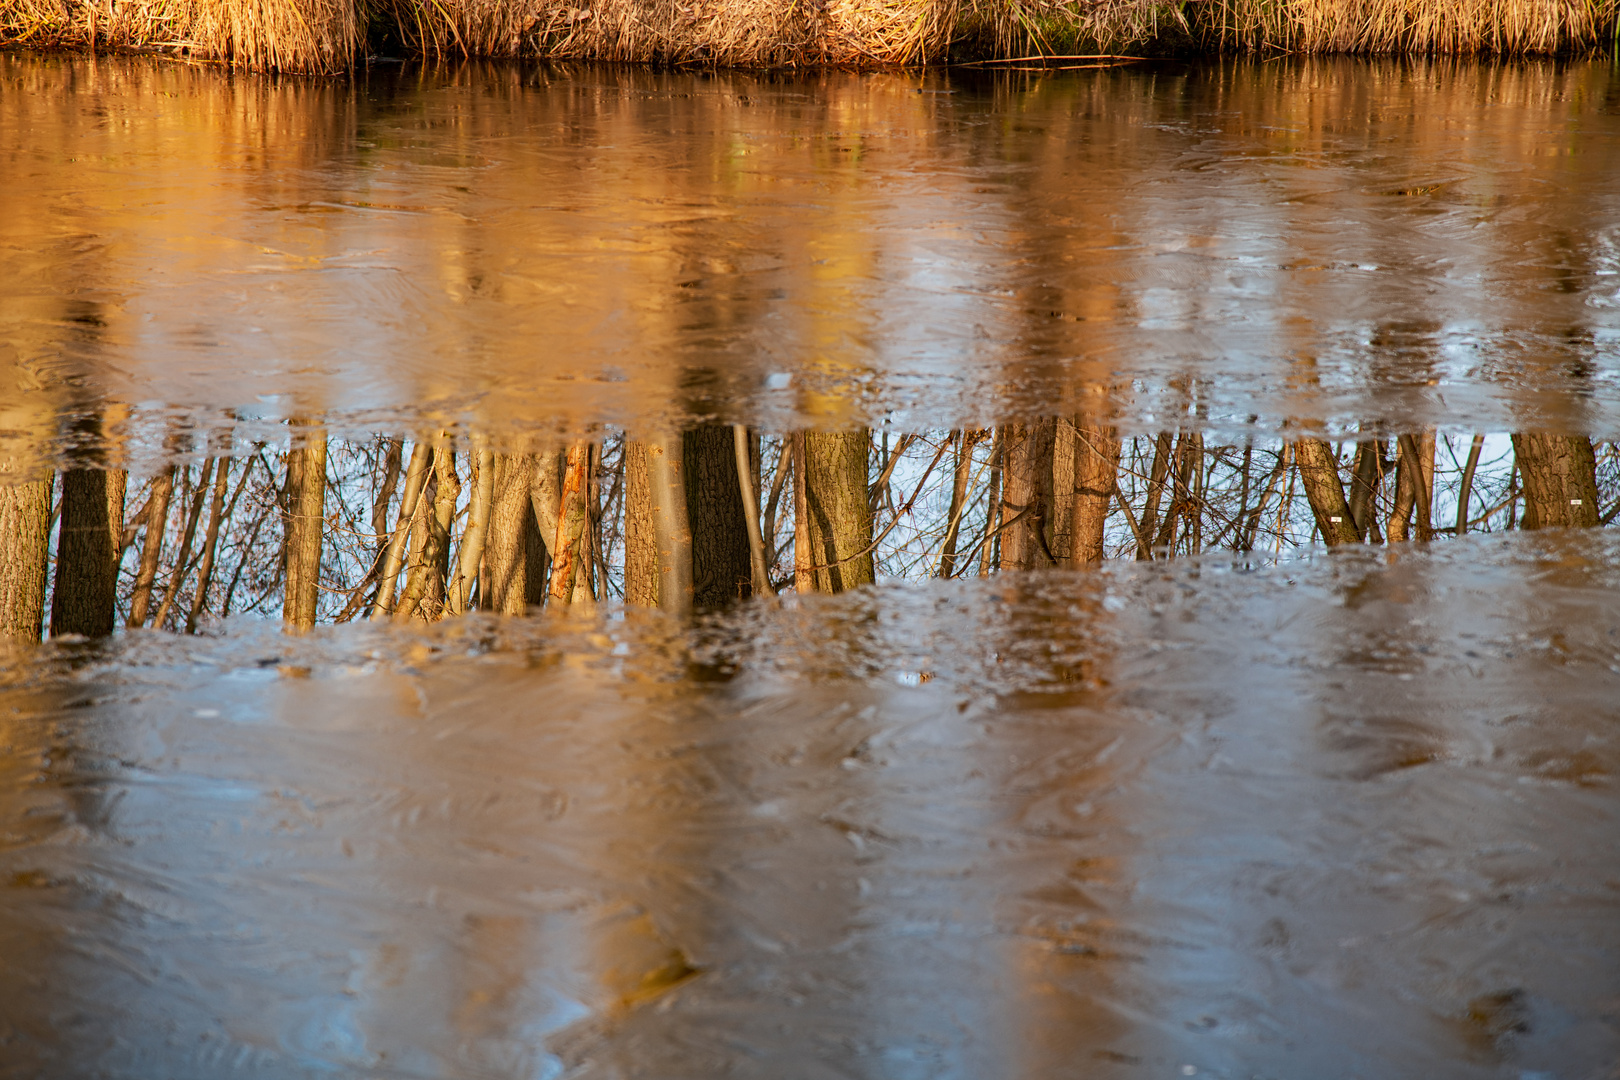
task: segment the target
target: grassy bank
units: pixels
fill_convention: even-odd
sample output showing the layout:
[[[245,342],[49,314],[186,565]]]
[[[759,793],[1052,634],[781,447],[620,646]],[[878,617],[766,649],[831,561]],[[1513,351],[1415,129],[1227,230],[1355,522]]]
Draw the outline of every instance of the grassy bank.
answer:
[[[340,72],[373,51],[427,55],[557,58],[753,67],[900,65],[1005,57],[1102,52],[1170,53],[1200,51],[1540,54],[1614,47],[1620,25],[1620,0],[0,0],[0,41],[11,45],[83,48],[153,48],[277,71]]]

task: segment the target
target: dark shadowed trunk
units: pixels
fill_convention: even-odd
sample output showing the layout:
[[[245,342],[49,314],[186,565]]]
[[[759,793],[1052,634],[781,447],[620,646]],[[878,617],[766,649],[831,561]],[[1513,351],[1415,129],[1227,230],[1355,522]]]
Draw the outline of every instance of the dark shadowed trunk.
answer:
[[[1526,529],[1553,527],[1593,527],[1599,523],[1595,454],[1591,441],[1585,437],[1529,433],[1512,435],[1516,462],[1522,482],[1525,505],[1520,527]]]
[[[753,595],[747,518],[741,492],[742,479],[738,475],[735,438],[730,425],[703,424],[685,432],[682,437],[683,477],[691,541],[694,606],[697,610],[717,610]]]
[[[15,485],[0,486],[0,637],[23,642],[36,642],[40,639],[48,574],[49,531],[54,480],[48,476],[43,479]]]
[[[1360,539],[1339,475],[1337,459],[1331,446],[1323,440],[1312,438],[1301,438],[1294,443],[1294,452],[1301,482],[1304,487],[1321,536],[1329,546],[1358,543]]]
[[[56,566],[51,611],[51,635],[78,634],[93,637],[109,635],[114,628],[118,564],[123,528],[123,506],[128,474],[121,470],[75,469],[63,473]]]
[[[862,427],[853,431],[830,433],[808,432],[803,435],[804,495],[809,554],[813,561],[813,587],[818,592],[840,593],[875,581],[875,565],[871,550],[873,520],[867,490],[870,432]]]
[[[1378,524],[1376,510],[1378,493],[1383,475],[1387,468],[1382,455],[1382,441],[1377,439],[1365,440],[1358,442],[1352,470],[1351,488],[1347,497],[1351,517],[1359,538],[1374,543],[1381,543],[1382,535]]]
[[[285,498],[287,519],[284,550],[285,584],[284,621],[292,630],[303,631],[314,627],[319,599],[319,580],[323,536],[326,475],[327,440],[324,431],[312,431],[307,424],[295,421],[293,425],[293,441],[288,453]]]

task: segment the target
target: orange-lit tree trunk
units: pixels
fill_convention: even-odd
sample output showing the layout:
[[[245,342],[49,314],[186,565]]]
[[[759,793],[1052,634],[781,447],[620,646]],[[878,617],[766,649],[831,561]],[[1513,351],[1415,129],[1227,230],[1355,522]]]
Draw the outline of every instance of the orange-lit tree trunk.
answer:
[[[803,433],[802,475],[795,480],[802,488],[813,588],[817,592],[841,593],[875,581],[875,564],[872,551],[873,519],[867,488],[870,431],[863,428],[831,433],[809,432]]]
[[[150,610],[151,597],[161,557],[162,545],[166,529],[176,470],[172,465],[153,480],[139,562],[126,626],[139,627],[143,625]]]
[[[42,479],[15,485],[0,486],[0,637],[22,642],[38,642],[41,634],[48,576],[49,531],[54,480],[48,475]]]
[[[283,623],[295,631],[304,631],[314,627],[319,599],[319,579],[323,537],[326,476],[327,439],[324,431],[310,430],[310,425],[295,421],[293,427],[293,441],[288,453],[284,503],[287,509],[284,550],[285,584]]]
[[[1051,507],[1052,459],[1056,426],[1055,421],[1049,419],[1023,424],[1006,425],[1003,437],[1003,474],[1001,563],[1002,569],[1025,570],[1055,565],[1045,540]]]

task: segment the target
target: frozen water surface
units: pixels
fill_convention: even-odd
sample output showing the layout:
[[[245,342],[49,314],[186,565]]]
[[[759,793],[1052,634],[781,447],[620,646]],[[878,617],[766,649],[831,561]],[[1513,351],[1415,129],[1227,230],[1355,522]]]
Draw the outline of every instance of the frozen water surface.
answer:
[[[1425,553],[1323,555],[1288,567],[1246,568],[1225,557],[757,603],[682,633],[656,613],[573,621],[470,619],[423,633],[340,626],[294,640],[250,620],[193,640],[143,631],[10,660],[0,695],[0,905],[1,1040],[12,1076],[960,1077],[1267,1076],[1609,1077],[1620,1054],[1620,806],[1620,578],[1612,535],[1477,537]]]

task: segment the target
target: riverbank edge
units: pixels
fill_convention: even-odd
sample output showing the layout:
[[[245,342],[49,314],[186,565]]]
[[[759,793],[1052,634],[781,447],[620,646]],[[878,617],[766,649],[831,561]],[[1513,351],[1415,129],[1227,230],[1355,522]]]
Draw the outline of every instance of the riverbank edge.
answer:
[[[766,0],[553,0],[0,0],[0,48],[84,52],[141,52],[285,73],[335,74],[357,68],[373,57],[565,60],[744,69],[899,68],[955,64],[1105,64],[1129,58],[1233,54],[1522,56],[1588,54],[1620,50],[1620,0],[1411,0],[1397,7],[1366,0],[1131,0],[1095,5],[1086,0],[818,0],[813,4]]]

